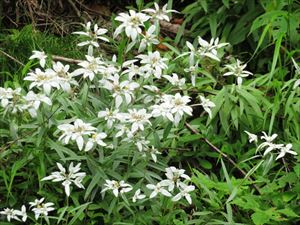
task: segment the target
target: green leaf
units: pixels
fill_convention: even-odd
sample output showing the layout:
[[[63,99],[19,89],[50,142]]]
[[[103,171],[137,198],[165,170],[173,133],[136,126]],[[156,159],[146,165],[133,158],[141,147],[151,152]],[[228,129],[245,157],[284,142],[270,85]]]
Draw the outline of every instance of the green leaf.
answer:
[[[288,208],[283,209],[277,210],[279,213],[283,214],[288,217],[299,217],[299,215],[295,213],[292,209]]]
[[[251,215],[252,221],[253,221],[255,225],[261,225],[265,224],[270,221],[270,216],[266,213],[262,212],[264,211],[259,211],[257,212],[256,212]]]
[[[87,203],[86,203],[75,208],[70,211],[72,212],[77,211],[73,218],[72,219],[68,224],[69,225],[71,225],[75,223],[75,222],[79,222],[76,220],[82,215],[84,215],[83,212],[88,206],[91,203],[89,202]]]
[[[269,80],[271,80],[273,76],[277,63],[279,56],[282,40],[285,35],[285,33],[280,33],[277,40],[276,40],[274,53],[273,56],[272,64],[271,69]]]
[[[208,161],[203,159],[199,159],[199,162],[200,166],[206,169],[210,170],[212,168],[212,164]]]

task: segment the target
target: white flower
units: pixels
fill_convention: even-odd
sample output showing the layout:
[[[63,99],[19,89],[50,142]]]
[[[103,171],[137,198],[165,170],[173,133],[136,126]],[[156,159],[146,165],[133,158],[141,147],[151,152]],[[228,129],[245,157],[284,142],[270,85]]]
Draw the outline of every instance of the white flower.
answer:
[[[81,163],[78,163],[74,168],[73,163],[74,162],[71,162],[68,169],[68,173],[66,170],[60,163],[57,163],[57,167],[58,167],[60,171],[54,172],[51,173],[51,175],[43,178],[42,181],[52,180],[54,182],[62,182],[63,187],[64,185],[65,192],[67,196],[70,196],[70,186],[73,182],[78,188],[80,188],[84,189],[84,187],[81,183],[86,174],[85,172],[79,172],[80,170]]]
[[[247,64],[241,64],[241,62],[237,59],[236,63],[231,65],[225,65],[225,67],[230,71],[222,75],[224,76],[228,76],[232,75],[237,77],[237,81],[238,87],[241,87],[242,83],[242,78],[247,77],[250,75],[254,75],[251,72],[244,70],[246,68]]]
[[[195,186],[191,185],[189,185],[189,186],[183,183],[181,183],[180,186],[180,191],[177,195],[172,198],[172,201],[177,201],[181,199],[183,197],[187,200],[189,204],[192,204],[192,200],[190,195],[189,192],[191,192],[195,190]]]
[[[113,96],[112,94],[113,98],[114,96],[116,108],[119,108],[123,101],[123,95],[125,98],[125,100],[127,104],[131,103],[132,100],[134,96],[134,92],[139,86],[139,84],[135,82],[127,80],[120,82],[120,78],[118,74],[113,75],[115,76],[111,76],[106,80],[101,80],[100,83],[101,84],[103,85],[103,88],[105,88],[113,92]]]
[[[137,75],[143,76],[144,74],[139,66],[138,66],[134,64],[134,63],[139,60],[131,60],[124,62],[122,66],[126,68],[122,73],[122,75],[124,74],[128,74],[128,79],[131,80],[132,80],[133,77]]]
[[[134,109],[129,109],[128,112],[128,122],[131,123],[131,132],[134,133],[139,130],[144,130],[144,124],[149,123],[147,124],[151,125],[151,122],[148,120],[151,118],[151,114],[148,114],[146,111],[146,109],[142,109],[138,110]]]
[[[42,67],[44,68],[45,66],[47,56],[44,51],[31,51],[33,52],[33,56],[32,54],[29,59],[31,60],[32,59],[38,59],[41,66]]]
[[[70,139],[73,140],[75,140],[80,151],[81,150],[83,149],[84,141],[83,136],[86,135],[90,135],[95,133],[96,128],[92,126],[88,123],[84,123],[81,119],[76,119],[74,123],[74,125],[70,124],[62,124],[58,126],[58,129],[62,131],[63,131],[63,133],[59,138],[59,140],[62,140],[64,144],[68,144]]]
[[[204,98],[206,97],[200,96],[200,101],[201,101],[200,105],[202,105],[202,106],[207,113],[208,113],[210,118],[212,118],[212,114],[211,109],[216,106],[213,102],[208,99]]]
[[[131,139],[133,137],[133,133],[132,133],[130,128],[129,128],[124,124],[118,124],[115,126],[118,131],[117,132],[115,135],[115,137],[120,137],[124,135],[125,133],[128,139],[129,138]]]
[[[155,32],[156,28],[156,26],[155,25],[151,25],[147,31],[146,31],[144,35],[142,32],[142,39],[139,47],[138,52],[141,52],[145,50],[147,46],[151,46],[152,44],[156,45],[159,44],[159,40],[157,39],[156,35],[152,34]]]
[[[96,143],[101,146],[107,146],[107,144],[102,141],[103,139],[107,137],[107,135],[103,132],[99,133],[97,133],[93,134],[91,138],[89,138],[89,139],[84,150],[84,151],[88,151],[92,149],[94,145],[94,143]]]
[[[174,122],[174,117],[172,113],[172,108],[173,108],[172,104],[168,101],[166,102],[164,102],[159,105],[153,105],[152,108],[153,109],[152,113],[153,117],[157,117],[161,116],[168,119],[172,122]]]
[[[135,41],[137,37],[142,31],[141,27],[145,26],[144,25],[144,22],[148,21],[150,18],[150,17],[143,13],[138,13],[133,10],[129,10],[129,14],[125,13],[121,13],[114,19],[123,23],[117,27],[114,33],[114,38],[120,34],[123,30],[125,30],[126,36],[131,38],[134,42]]]
[[[203,39],[199,36],[198,39],[199,46],[197,50],[191,43],[187,41],[186,44],[190,51],[182,54],[179,57],[186,55],[189,55],[189,63],[190,65],[194,65],[198,63],[198,60],[200,60],[204,57],[208,57],[214,60],[219,61],[220,61],[220,59],[217,54],[217,49],[221,48],[229,44],[227,43],[219,43],[219,39],[217,37],[216,39],[212,38],[209,43]],[[198,58],[197,62],[195,62],[195,57],[197,57]]]
[[[279,135],[275,134],[272,134],[274,135],[268,136],[265,132],[261,132],[263,133],[263,136],[261,136],[261,139],[266,141],[262,143],[257,147],[256,152],[261,149],[263,148],[267,148],[266,149],[263,155],[265,156],[266,155],[273,150],[280,149],[284,145],[282,144],[276,144],[272,143],[276,138]]]
[[[26,101],[26,105],[22,106],[25,108],[23,109],[28,109],[28,111],[32,117],[36,117],[37,115],[37,111],[39,108],[41,102],[43,102],[48,105],[52,105],[52,103],[51,99],[46,96],[47,95],[41,94],[36,94],[32,91],[29,91],[25,97],[24,95],[23,99]]]
[[[194,65],[190,65],[190,67],[183,70],[187,73],[190,73],[191,75],[191,80],[192,86],[195,86],[196,84],[196,76],[198,72],[197,73],[198,69],[198,64]]]
[[[264,153],[263,156],[267,155],[269,153],[274,150],[279,149],[281,149],[283,146],[283,144],[276,144],[269,142],[263,142],[263,143],[259,145],[256,151],[257,151],[263,148],[266,148]]]
[[[88,55],[85,56],[87,60],[79,63],[78,65],[82,67],[72,72],[72,76],[77,76],[82,74],[84,78],[88,78],[87,77],[92,81],[97,73],[101,72],[101,65],[103,65],[104,64],[99,57],[95,57]]]
[[[24,80],[27,80],[32,82],[29,87],[29,89],[31,89],[36,86],[38,87],[42,86],[45,93],[48,95],[50,94],[52,87],[59,89],[60,87],[57,77],[53,71],[49,70],[49,69],[44,72],[42,71],[38,68],[37,69],[36,67],[35,72],[31,72],[27,74],[29,75],[25,77]]]
[[[289,143],[288,145],[287,143],[287,145],[280,148],[280,152],[278,156],[277,155],[276,160],[285,156],[286,152],[287,153],[294,155],[297,155],[297,152],[296,152],[292,150],[291,151],[292,146],[293,145]]]
[[[15,210],[15,214],[17,214],[17,215],[22,217],[22,221],[25,222],[27,219],[27,214],[25,205],[22,205],[21,210]]]
[[[91,28],[91,23],[90,20],[87,24],[83,24],[85,31],[73,32],[73,34],[77,34],[89,37],[93,39],[100,39],[104,41],[109,42],[109,40],[105,37],[101,36],[105,34],[106,34],[108,30],[103,28],[99,28],[97,24],[94,25],[93,30]]]
[[[99,45],[97,41],[99,39],[108,42],[110,41],[105,37],[103,36],[106,32],[107,34],[107,29],[101,28],[99,28],[97,24],[94,25],[94,29],[92,31],[91,26],[91,22],[89,22],[85,25],[83,25],[85,29],[85,31],[74,32],[72,33],[77,34],[85,36],[89,38],[91,40],[86,40],[76,45],[80,46],[84,46],[88,45],[88,53],[89,55],[93,55],[93,47],[99,47]]]
[[[0,92],[1,106],[5,108],[10,102],[11,98],[12,100],[15,94],[16,94],[15,90],[14,90],[10,88],[4,88],[0,87]],[[20,90],[21,92],[21,89]]]
[[[99,111],[98,113],[98,117],[100,118],[104,118],[107,122],[107,127],[110,128],[111,128],[113,124],[118,117],[118,113],[119,111],[118,109],[114,110],[114,111],[107,108],[106,109],[105,111]]]
[[[146,151],[149,147],[148,146],[150,142],[151,141],[145,140],[145,137],[141,136],[143,137],[141,137],[137,139],[134,140],[133,139],[134,143],[137,147],[140,152]],[[132,140],[128,140],[128,141],[132,141]]]
[[[147,195],[141,194],[141,190],[139,189],[137,190],[136,191],[132,199],[132,200],[134,203],[138,200],[144,199],[146,196]]]
[[[160,193],[165,196],[170,197],[172,196],[171,193],[166,190],[163,185],[160,182],[155,185],[153,184],[147,184],[146,187],[151,190],[153,190],[151,194],[150,193],[150,198],[154,198],[155,197]]]
[[[1,216],[2,215],[6,215],[8,221],[10,222],[12,218],[13,219],[20,221],[20,219],[18,217],[19,213],[18,215],[17,210],[6,208],[2,211],[0,211]]]
[[[157,160],[157,155],[162,153],[160,152],[153,146],[150,147],[152,148],[146,147],[144,151],[146,152],[144,153],[149,153],[151,156],[152,159],[156,164]]]
[[[198,42],[200,45],[200,46],[197,52],[200,56],[206,56],[210,58],[215,60],[220,61],[220,60],[217,55],[217,49],[221,48],[229,44],[227,43],[219,43],[219,38],[214,39],[214,38],[211,39],[209,43],[203,39],[199,36],[198,38]]]
[[[119,182],[114,180],[106,180],[106,184],[104,184],[105,188],[102,189],[102,193],[108,190],[112,190],[114,195],[117,197],[118,197],[119,193],[123,193],[130,192],[132,190],[132,186],[129,184],[125,183],[123,180]]]
[[[182,182],[181,178],[185,179],[186,180],[190,180],[190,178],[189,176],[185,174],[185,170],[183,169],[178,169],[173,166],[172,166],[165,169],[166,173],[165,174],[167,178],[167,180],[164,180],[160,182],[165,186],[168,186],[168,190],[171,191],[173,191],[175,186],[178,187]]]
[[[258,138],[257,135],[251,133],[247,131],[243,131],[248,135],[249,141],[249,143],[255,142],[256,144],[258,142]]]
[[[187,106],[187,103],[190,102],[190,97],[186,96],[181,96],[180,93],[176,93],[174,97],[172,99],[171,103],[173,107],[171,111],[174,115],[174,122],[176,126],[178,125],[182,117],[185,113],[191,116],[192,116],[192,108],[189,106]]]
[[[275,140],[278,135],[276,134],[272,134],[274,135],[268,136],[263,130],[262,134],[263,132],[263,136],[261,136],[262,141],[263,139],[267,142],[271,142]]]
[[[41,214],[42,215],[47,219],[48,217],[48,213],[56,209],[52,206],[54,206],[54,203],[50,202],[46,203],[43,203],[44,199],[45,198],[43,198],[39,200],[37,199],[33,202],[29,202],[30,206],[33,207],[32,210],[33,211],[35,215],[35,218],[37,221]]]
[[[164,58],[161,58],[160,53],[157,51],[153,52],[155,53],[149,52],[148,55],[139,55],[135,57],[141,59],[140,63],[142,64],[146,64],[146,68],[150,70],[156,78],[160,78],[162,74],[162,70],[165,69],[169,68],[168,67],[165,63],[168,59]]]
[[[185,83],[185,78],[179,79],[178,75],[176,73],[172,73],[172,77],[168,75],[163,75],[163,77],[167,79],[173,86],[179,86],[177,87],[182,88]]]
[[[69,92],[70,92],[71,88],[71,84],[75,85],[79,85],[78,84],[73,78],[73,74],[68,72],[70,68],[70,66],[68,65],[64,65],[60,62],[55,62],[57,63],[53,63],[53,69],[49,69],[49,71],[57,76],[57,79],[59,84],[64,91]]]
[[[175,10],[167,10],[167,4],[166,4],[161,8],[163,9],[160,9],[158,4],[155,1],[154,4],[155,9],[147,9],[141,10],[148,13],[152,16],[153,19],[161,20],[165,20],[169,22],[170,20],[169,16],[166,14],[173,12],[178,12]]]

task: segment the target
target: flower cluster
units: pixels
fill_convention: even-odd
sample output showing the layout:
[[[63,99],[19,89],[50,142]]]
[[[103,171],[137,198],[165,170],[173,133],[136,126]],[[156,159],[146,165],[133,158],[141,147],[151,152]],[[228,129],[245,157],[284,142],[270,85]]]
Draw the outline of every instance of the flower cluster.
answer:
[[[13,113],[28,111],[32,118],[37,116],[37,111],[40,107],[40,103],[44,103],[50,106],[52,105],[52,102],[50,98],[43,94],[37,94],[32,91],[29,91],[26,95],[22,95],[22,90],[21,88],[17,88],[14,90],[10,88],[4,88],[0,87],[0,95],[1,105],[6,111],[10,111]]]
[[[261,144],[257,146],[256,152],[260,151],[260,150],[264,149],[263,157],[264,156],[275,150],[278,150],[276,159],[277,160],[284,157],[287,153],[294,155],[298,155],[296,154],[298,153],[292,150],[292,145],[291,143],[285,144],[287,145],[282,144],[278,144],[274,143],[274,141],[277,137],[279,135],[275,134],[274,134],[270,136],[268,135],[264,132],[262,132],[263,134],[260,138],[260,139],[265,141],[261,143]],[[249,141],[250,143],[253,142],[257,143],[258,141],[258,136],[247,131],[245,131],[249,137]]]
[[[51,175],[43,178],[42,181],[52,180],[54,182],[62,182],[63,187],[64,185],[65,192],[67,196],[70,196],[70,185],[73,183],[79,188],[85,189],[84,188],[83,184],[82,186],[82,181],[86,174],[85,172],[79,172],[80,170],[81,163],[78,163],[74,168],[73,163],[72,161],[69,166],[68,171],[59,163],[57,163],[57,167],[58,167],[60,171],[56,172],[52,172]]]
[[[45,198],[40,198],[42,199],[37,199],[33,202],[29,202],[30,207],[35,216],[35,219],[38,220],[41,215],[48,221],[48,213],[56,209],[52,206],[54,206],[54,203],[50,202],[46,203],[43,203],[44,199]],[[19,210],[7,208],[2,211],[0,211],[0,215],[1,214],[6,216],[8,221],[11,222],[12,219],[19,221],[26,222],[28,217],[28,216],[25,205],[22,205],[21,210]]]
[[[183,197],[187,200],[189,204],[192,204],[192,200],[190,195],[189,193],[195,190],[195,186],[191,185],[188,185],[187,182],[191,180],[189,176],[185,174],[185,170],[183,169],[178,169],[172,166],[173,167],[166,168],[165,171],[166,171],[165,175],[167,179],[161,181],[156,184],[149,184],[145,186],[153,192],[150,195],[150,199],[155,197],[159,194],[161,194],[168,197],[172,197],[172,201],[178,201]],[[180,191],[173,198],[171,193],[175,191],[176,190]]]
[[[152,115],[155,117],[163,116],[162,117],[167,119],[174,123],[177,126],[182,118],[184,114],[190,115],[191,117],[192,113],[192,108],[186,104],[190,102],[190,97],[186,96],[181,96],[180,93],[176,93],[175,96],[169,95],[163,95],[160,101],[160,104],[154,105],[151,107],[153,108]]]
[[[29,86],[30,89],[34,88],[32,87],[42,88],[45,94],[50,95],[52,88],[59,89],[61,89],[66,92],[70,92],[71,90],[71,85],[77,85],[76,79],[75,81],[73,77],[75,75],[69,72],[70,65],[64,65],[60,62],[54,62],[52,68],[49,68],[45,70],[41,70],[40,68],[36,68],[35,71],[29,72],[28,75],[23,79],[31,82]]]
[[[225,76],[236,76],[237,78],[237,83],[239,88],[241,87],[242,83],[242,78],[247,77],[250,75],[254,75],[251,72],[244,70],[246,68],[247,64],[241,64],[241,63],[237,58],[236,63],[229,65],[230,64],[224,66],[230,71],[222,75]]]
[[[85,142],[86,144],[85,151],[88,151],[92,149],[94,143],[96,143],[100,145],[101,146],[106,146],[106,144],[101,140],[103,139],[107,136],[105,133],[101,132],[96,132],[97,128],[93,127],[90,123],[86,123],[84,122],[80,119],[76,119],[73,124],[62,124],[58,126],[58,129],[64,133],[58,138],[65,144],[68,144],[70,140],[75,141],[76,141],[79,150],[83,149]],[[92,137],[88,139],[86,137]]]

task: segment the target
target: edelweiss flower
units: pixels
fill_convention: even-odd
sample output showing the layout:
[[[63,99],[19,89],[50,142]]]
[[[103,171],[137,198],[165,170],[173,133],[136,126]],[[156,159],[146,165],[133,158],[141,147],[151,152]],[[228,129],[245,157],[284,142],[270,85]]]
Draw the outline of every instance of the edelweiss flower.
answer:
[[[18,221],[21,221],[19,217],[17,216],[22,216],[22,220],[24,223],[27,219],[26,207],[23,205],[20,212],[20,210],[18,210],[6,208],[2,211],[0,211],[1,216],[2,215],[5,215],[6,216],[8,221],[10,222],[13,218],[14,219]]]
[[[137,190],[136,191],[132,199],[132,200],[134,203],[138,200],[144,199],[146,196],[147,195],[141,194],[141,190],[139,189]]]
[[[156,35],[152,34],[155,32],[157,26],[151,25],[147,31],[146,31],[144,35],[142,32],[142,39],[139,47],[138,52],[141,52],[145,50],[147,46],[151,46],[152,44],[156,45],[159,44],[159,40],[158,40]]]
[[[131,80],[132,80],[133,77],[137,75],[142,76],[144,75],[143,70],[142,72],[141,67],[138,66],[133,63],[139,60],[131,60],[129,61],[124,62],[122,66],[126,68],[122,73],[123,74],[121,75],[126,74],[128,75],[128,79]]]
[[[139,55],[135,57],[141,59],[140,63],[143,64],[145,64],[145,67],[151,71],[156,78],[160,78],[162,74],[162,70],[165,69],[169,68],[168,67],[165,63],[168,59],[164,58],[161,58],[160,54],[157,50],[153,53],[151,52],[146,55]]]
[[[185,170],[183,169],[178,169],[172,166],[165,169],[166,173],[165,174],[167,178],[166,180],[161,181],[161,184],[163,184],[163,186],[168,186],[168,190],[171,191],[173,191],[175,186],[178,187],[182,182],[181,178],[182,178],[186,180],[190,180],[190,178],[189,176],[185,174]]]
[[[275,140],[276,139],[278,135],[276,134],[272,134],[274,135],[268,136],[263,130],[262,134],[263,132],[263,136],[261,136],[262,141],[263,139],[267,142],[271,142]]]
[[[208,99],[204,98],[206,97],[200,96],[200,101],[201,101],[200,105],[202,105],[202,106],[207,113],[208,113],[210,118],[212,118],[212,114],[211,109],[212,108],[216,106],[213,102]]]
[[[32,82],[29,87],[29,89],[31,89],[36,86],[38,87],[42,86],[45,93],[48,95],[50,94],[52,87],[59,89],[60,87],[59,82],[56,75],[50,70],[46,70],[45,72],[41,71],[38,67],[37,69],[36,67],[35,72],[31,72],[27,74],[29,75],[25,77],[24,80],[27,80]]]
[[[99,145],[105,147],[103,146],[107,146],[107,144],[102,141],[103,139],[107,137],[107,135],[105,133],[101,132],[102,133],[97,133],[93,134],[91,138],[90,137],[87,143],[84,151],[88,151],[92,149],[95,143]]]
[[[68,144],[70,139],[73,140],[75,140],[80,151],[81,150],[83,149],[84,141],[83,136],[86,135],[90,135],[95,133],[96,128],[92,126],[88,123],[84,123],[81,119],[76,119],[74,123],[74,125],[70,124],[62,124],[58,126],[58,129],[62,131],[63,131],[63,133],[59,138],[59,140],[62,140],[64,144]]]
[[[224,76],[228,76],[232,75],[237,77],[237,81],[238,87],[241,87],[243,79],[242,81],[243,76],[244,77],[248,77],[250,75],[254,75],[251,72],[244,70],[246,68],[247,64],[241,64],[241,63],[237,58],[237,62],[235,64],[229,65],[225,65],[226,68],[230,71],[222,75]]]
[[[106,180],[106,184],[104,184],[105,188],[100,192],[102,193],[108,190],[112,190],[114,195],[117,197],[118,197],[119,193],[123,193],[130,192],[132,190],[132,186],[129,184],[125,183],[123,180],[119,182],[114,180]]]
[[[157,155],[162,153],[160,152],[153,146],[150,147],[152,148],[147,147],[143,149],[144,151],[144,153],[149,153],[151,156],[152,159],[156,164],[157,160]]]
[[[31,60],[32,59],[38,59],[41,66],[42,67],[44,68],[45,66],[47,56],[44,51],[32,51],[33,53],[32,57],[31,55],[29,59]]]
[[[219,61],[220,61],[220,59],[217,54],[217,49],[221,48],[229,44],[227,43],[220,43],[219,45],[219,40],[217,37],[216,39],[212,38],[209,43],[203,39],[199,36],[198,38],[198,42],[200,46],[197,50],[191,43],[187,41],[186,44],[187,46],[190,50],[190,52],[183,53],[180,57],[185,55],[189,55],[189,61],[190,65],[194,65],[198,63],[198,60],[195,64],[195,56],[200,60],[204,57],[208,57],[214,60]]]
[[[120,78],[118,74],[113,75],[115,76],[110,76],[106,81],[105,79],[100,81],[100,85],[101,84],[104,86],[102,87],[114,92],[112,96],[116,99],[115,100],[116,108],[119,108],[123,101],[123,95],[125,98],[125,100],[127,104],[131,103],[132,99],[134,96],[134,90],[138,88],[139,86],[139,84],[135,82],[127,80],[120,82],[119,80]]]
[[[53,69],[49,69],[50,72],[56,76],[59,84],[64,91],[69,92],[70,92],[71,88],[71,84],[75,85],[79,85],[78,84],[73,78],[73,74],[68,72],[70,67],[69,65],[64,65],[60,62],[55,62],[57,63],[53,63]]]
[[[113,124],[118,118],[118,114],[119,110],[118,109],[114,110],[114,111],[107,108],[105,109],[107,110],[98,112],[98,117],[100,118],[104,118],[107,122],[107,127],[110,128],[111,128]]]
[[[172,73],[172,77],[168,75],[163,75],[163,77],[167,79],[173,86],[179,86],[177,87],[182,88],[185,83],[185,78],[179,79],[178,75],[176,73]]]
[[[243,131],[248,135],[249,141],[249,143],[255,142],[256,144],[258,142],[258,138],[257,135],[251,133],[247,131]]]
[[[35,218],[37,221],[41,214],[42,215],[47,219],[48,219],[48,213],[56,209],[52,206],[54,206],[54,203],[50,202],[46,203],[43,203],[44,199],[45,198],[43,198],[39,200],[37,199],[33,202],[31,202],[29,203],[32,208],[33,206],[32,211],[33,211],[35,215]]]
[[[192,116],[192,108],[189,106],[187,106],[187,103],[190,102],[190,97],[186,96],[181,96],[180,93],[176,93],[174,97],[172,99],[171,103],[173,107],[171,111],[174,115],[174,122],[176,126],[178,125],[182,117],[185,113],[191,116]]]
[[[60,171],[56,172],[52,172],[51,175],[46,177],[41,180],[44,181],[51,180],[54,182],[62,182],[63,187],[64,185],[66,195],[69,196],[70,196],[70,186],[73,182],[78,188],[83,188],[84,190],[84,186],[81,183],[86,174],[85,172],[79,172],[80,170],[81,163],[78,163],[74,168],[73,163],[74,162],[71,162],[68,169],[68,173],[66,170],[60,163],[57,163],[57,167],[58,167]]]
[[[142,109],[138,110],[134,109],[129,109],[128,112],[128,119],[127,121],[132,124],[131,127],[131,132],[134,133],[139,130],[144,130],[144,124],[149,123],[147,124],[151,125],[151,122],[148,120],[151,118],[151,114],[147,114],[146,109]]]
[[[85,36],[91,39],[89,40],[87,40],[77,44],[79,46],[84,46],[88,45],[88,53],[89,55],[93,55],[93,47],[99,47],[99,45],[97,41],[99,39],[108,42],[110,41],[105,37],[103,36],[106,32],[107,34],[107,29],[101,28],[99,28],[97,24],[94,25],[94,29],[92,31],[91,26],[91,22],[89,22],[85,25],[83,25],[85,29],[85,31],[74,32],[72,33],[77,34]]]
[[[177,12],[175,13],[179,12],[175,10],[167,10],[167,4],[166,4],[161,8],[163,9],[160,9],[158,4],[155,1],[154,4],[155,9],[145,9],[141,11],[143,11],[150,14],[151,15],[153,19],[161,20],[165,20],[169,22],[170,20],[169,16],[166,14],[173,12]]]
[[[97,73],[101,72],[101,65],[103,65],[104,64],[99,57],[95,57],[88,55],[85,56],[87,60],[79,63],[78,65],[82,67],[72,72],[72,76],[77,76],[82,74],[84,78],[88,78],[87,77],[92,81]]]
[[[18,91],[14,90],[10,88],[4,88],[0,87],[0,92],[1,106],[5,108],[10,102],[11,98],[12,100],[15,94],[19,95],[21,91],[20,87],[19,89],[18,87]]]
[[[133,133],[132,133],[130,128],[129,128],[124,124],[118,124],[115,126],[118,131],[117,132],[115,135],[115,137],[120,137],[124,135],[125,133],[127,137],[127,138],[131,139],[133,137]]]
[[[137,37],[142,31],[141,27],[145,26],[144,25],[144,22],[148,21],[150,18],[150,17],[143,13],[138,13],[133,10],[129,10],[129,14],[125,13],[121,13],[114,19],[123,23],[117,27],[114,33],[114,38],[120,34],[123,30],[125,30],[126,36],[131,38],[134,42],[135,41]]]
[[[52,105],[52,103],[51,99],[46,96],[47,95],[41,94],[35,94],[34,92],[30,91],[29,91],[26,96],[23,97],[23,98],[26,102],[26,104],[22,107],[25,109],[27,109],[31,116],[32,117],[36,117],[37,115],[37,111],[39,108],[41,102],[43,102],[48,105]]]
[[[100,39],[104,41],[109,42],[109,40],[105,37],[101,36],[105,34],[106,34],[108,30],[103,28],[99,28],[97,24],[94,25],[93,30],[91,28],[91,23],[90,21],[85,25],[84,23],[83,25],[85,29],[85,31],[73,32],[73,34],[77,34],[89,37],[93,39]]]
[[[190,73],[191,75],[191,80],[192,86],[195,86],[196,84],[196,76],[198,72],[198,64],[194,65],[190,65],[190,67],[183,70],[187,73]]]
[[[285,156],[286,152],[287,153],[294,155],[297,155],[297,152],[296,152],[292,150],[291,151],[292,146],[293,145],[289,143],[288,145],[287,143],[287,145],[280,148],[280,152],[278,156],[277,155],[276,160]]]
[[[183,183],[180,183],[179,190],[180,188],[180,192],[177,195],[172,198],[172,201],[177,201],[184,197],[188,202],[190,204],[192,204],[192,200],[190,195],[189,192],[191,192],[195,190],[195,186],[191,185],[189,185],[189,186]]]
[[[163,184],[161,184],[160,182],[155,185],[153,184],[147,184],[146,186],[148,189],[153,190],[151,194],[150,193],[150,198],[154,198],[155,197],[160,193],[165,196],[170,197],[172,196],[171,193],[170,193],[165,189],[164,188]]]

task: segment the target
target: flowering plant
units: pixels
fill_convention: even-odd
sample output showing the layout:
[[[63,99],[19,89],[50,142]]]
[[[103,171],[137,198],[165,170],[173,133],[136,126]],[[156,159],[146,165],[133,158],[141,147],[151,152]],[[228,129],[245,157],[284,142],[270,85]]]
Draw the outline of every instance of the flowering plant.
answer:
[[[286,159],[292,161],[298,154],[293,144],[274,144],[277,134],[269,136],[263,131],[262,142],[253,150],[250,145],[258,144],[258,136],[248,131],[239,132],[243,127],[253,127],[268,115],[271,104],[256,85],[259,80],[253,81],[255,74],[245,70],[247,65],[224,54],[231,45],[214,36],[209,41],[200,36],[196,38],[196,46],[188,40],[182,51],[170,46],[170,51],[161,51],[156,47],[160,42],[160,21],[170,21],[169,14],[176,11],[155,3],[153,7],[138,11],[133,9],[118,14],[115,18],[116,27],[112,33],[91,21],[83,25],[84,30],[72,33],[85,39],[77,45],[85,57],[69,64],[51,59],[45,52],[35,50],[29,59],[39,62],[27,70],[22,87],[0,87],[1,113],[10,133],[4,133],[14,157],[20,154],[25,157],[11,167],[10,179],[4,178],[9,206],[5,206],[0,212],[9,221],[57,224],[80,224],[85,220],[92,224],[100,223],[108,224],[191,224],[198,215],[209,215],[214,209],[223,210],[224,198],[228,215],[222,211],[229,223],[233,225],[231,205],[243,206],[244,199],[235,196],[246,190],[261,191],[250,176],[262,166],[264,174],[282,162],[288,169]],[[250,144],[243,144],[254,156],[235,164],[233,150],[226,142],[234,129],[242,140],[248,134]],[[100,41],[118,46],[118,51],[109,58],[100,54]],[[243,176],[237,179],[230,178],[223,159],[228,160]],[[219,163],[219,157],[226,182],[218,182],[211,161]],[[25,199],[15,201],[13,184],[25,192]],[[27,180],[35,180],[27,187],[21,179],[17,186],[21,167]],[[201,169],[212,170],[212,180],[202,173]],[[209,203],[209,212],[201,211],[203,202]],[[33,164],[36,168],[29,174],[25,173]],[[250,163],[257,158],[261,160],[255,166]],[[209,148],[201,147],[199,141],[204,141]],[[6,171],[0,173],[1,177],[6,177]],[[292,89],[297,89],[298,79]],[[222,139],[213,133],[218,131]],[[220,150],[215,144],[223,146]],[[217,195],[216,190],[222,194]]]

